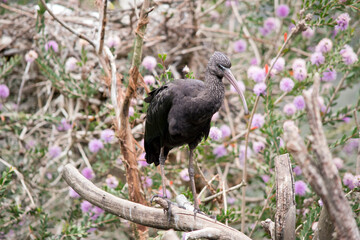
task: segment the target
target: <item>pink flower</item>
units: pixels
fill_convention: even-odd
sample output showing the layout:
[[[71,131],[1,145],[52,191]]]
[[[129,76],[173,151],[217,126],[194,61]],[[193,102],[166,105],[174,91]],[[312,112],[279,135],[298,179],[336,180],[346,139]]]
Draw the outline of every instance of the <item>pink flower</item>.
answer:
[[[114,138],[115,134],[113,130],[109,129],[106,129],[102,131],[101,134],[101,139],[106,143],[110,143]]]
[[[308,38],[308,39],[313,37],[315,31],[311,28],[309,27],[304,31],[302,32],[302,36],[306,38]]]
[[[215,141],[219,141],[222,137],[222,133],[220,129],[216,127],[211,127],[210,129],[209,136],[211,139]]]
[[[315,65],[319,66],[320,65],[324,63],[325,61],[325,57],[323,56],[321,52],[316,52],[311,55],[311,59],[310,59],[312,64]]]
[[[301,180],[297,181],[296,181],[294,185],[295,194],[300,196],[304,196],[307,190],[307,186],[305,182]]]
[[[81,203],[80,207],[83,213],[87,213],[88,212],[92,209],[93,205],[89,202],[85,200]]]
[[[295,59],[292,65],[292,69],[294,70],[298,68],[305,68],[306,70],[306,61],[303,59],[298,58],[296,59]]]
[[[155,83],[155,79],[154,76],[150,75],[146,75],[145,77],[144,75],[144,81],[146,84],[151,86],[152,85]]]
[[[302,81],[305,79],[306,79],[307,75],[307,71],[306,68],[296,68],[294,71],[293,75],[295,79],[301,82]]]
[[[342,57],[343,62],[347,65],[349,65],[353,64],[358,61],[358,57],[354,51],[353,52],[353,48],[348,45],[345,45],[343,49],[340,52],[340,54]]]
[[[191,180],[190,179],[188,172],[188,169],[184,168],[180,173],[180,177],[182,180],[187,182]]]
[[[253,88],[254,93],[258,96],[262,95],[260,94],[265,95],[266,93],[266,84],[263,82],[255,84],[254,89]]]
[[[222,135],[222,137],[223,139],[229,137],[231,134],[231,130],[229,126],[227,125],[222,125],[220,128]]]
[[[119,182],[115,176],[109,175],[108,175],[106,179],[106,183],[108,187],[113,189],[117,187],[119,183]]]
[[[72,198],[77,199],[75,198],[80,198],[80,196],[73,188],[69,187],[69,196]]]
[[[237,81],[236,83],[238,87],[239,87],[242,92],[245,92],[246,89],[244,83],[241,81]],[[233,93],[237,92],[231,83],[230,87],[230,91],[235,92]]]
[[[157,62],[155,58],[151,56],[146,56],[143,60],[142,64],[146,69],[150,71],[154,70],[154,69],[156,66]]]
[[[234,51],[239,53],[242,52],[246,51],[247,46],[247,42],[245,40],[241,39],[237,41],[234,44]]]
[[[120,38],[117,36],[111,36],[107,39],[106,44],[109,48],[116,48],[120,46],[120,42],[121,42]]]
[[[327,70],[323,72],[323,76],[322,76],[321,80],[325,82],[330,82],[335,80],[337,76],[337,74],[336,70],[332,69],[329,69],[329,67]]]
[[[283,18],[287,17],[290,11],[289,7],[287,5],[283,4],[281,5],[279,5],[276,10],[276,13],[278,17]]]
[[[305,102],[303,96],[300,95],[300,96],[295,97],[293,102],[297,110],[303,110],[305,107]]]
[[[57,42],[53,40],[50,40],[50,41],[46,43],[45,48],[46,52],[47,51],[51,48],[54,52],[58,52],[59,48]]]
[[[337,19],[336,18],[337,25],[335,27],[336,30],[341,30],[343,31],[347,29],[349,24],[349,22],[351,19],[348,13],[344,13],[340,15],[339,15]]]
[[[262,175],[261,177],[264,182],[265,183],[269,182],[270,178],[270,176],[268,175]]]
[[[280,25],[280,23],[279,19],[271,17],[269,18],[267,18],[264,22],[264,29],[265,29],[270,32],[277,29]]]
[[[101,214],[105,212],[104,210],[97,206],[94,206],[91,211],[92,211],[93,216],[92,214],[91,218],[92,220],[96,220]]]
[[[247,72],[247,74],[248,78],[252,79],[256,82],[259,83],[264,81],[265,80],[266,74],[265,69],[261,68],[257,66],[251,65],[253,66],[250,66]]]
[[[220,145],[218,146],[213,149],[213,153],[216,157],[217,158],[223,157],[223,156],[227,155],[227,151],[224,145]]]
[[[285,105],[283,109],[284,113],[288,116],[291,116],[295,114],[297,109],[296,110],[296,106],[292,103],[289,103]]]
[[[343,180],[343,184],[349,188],[349,189],[353,189],[355,186],[355,178],[353,174],[347,172],[347,173],[344,174]]]
[[[253,119],[251,124],[251,128],[255,127],[260,128],[264,125],[265,121],[265,119],[263,115],[258,113],[256,113],[255,115],[254,113]]]
[[[265,149],[265,144],[263,142],[257,141],[255,142],[253,142],[253,149],[255,153],[259,153]]]
[[[331,40],[327,38],[323,38],[318,44],[315,49],[316,52],[326,53],[327,52],[331,51],[331,50],[333,46],[333,44]]]
[[[68,58],[65,64],[65,69],[68,73],[69,72],[75,71],[78,66],[77,65],[78,60],[75,58],[73,57],[69,57],[71,58]]]
[[[90,152],[95,153],[96,153],[100,150],[104,148],[104,146],[102,142],[98,139],[94,139],[90,141],[88,145]]]
[[[2,84],[0,86],[0,98],[5,99],[9,96],[10,92],[8,87],[6,85]]]
[[[31,63],[37,59],[38,57],[37,51],[36,53],[34,50],[30,50],[25,56],[25,58],[26,62]]]
[[[166,188],[165,193],[167,198],[170,199],[172,198],[172,196],[171,192],[167,189]],[[161,197],[163,197],[163,191],[161,186],[159,189],[158,195]]]
[[[334,158],[333,161],[335,165],[337,168],[338,169],[344,168],[343,167],[343,160],[340,158]]]
[[[135,111],[133,107],[131,105],[129,108],[129,114],[128,112],[129,117],[135,116],[134,115]]]
[[[293,172],[296,173],[294,174],[298,176],[302,174],[302,171],[300,167],[299,166],[295,166],[293,169]]]
[[[59,146],[53,146],[49,148],[49,155],[51,158],[55,158],[59,156],[62,150],[61,149]]]
[[[275,63],[275,58],[272,59],[270,64],[272,64],[270,65],[274,64],[273,67],[273,69],[277,70],[279,72],[283,71],[285,66],[285,59],[281,57],[279,57]]]
[[[150,187],[153,185],[153,182],[151,178],[149,177],[141,177],[141,178],[144,182],[145,187],[149,188]]]
[[[64,118],[62,118],[60,123],[57,127],[57,130],[60,131],[69,131],[67,130],[71,129],[72,125]]]
[[[294,85],[294,82],[289,78],[286,77],[282,79],[280,83],[280,89],[285,92],[289,92],[293,89]]]
[[[95,176],[92,169],[88,167],[85,167],[81,172],[83,176],[89,180],[93,179]]]
[[[250,64],[253,65],[258,65],[257,59],[255,57],[251,59]]]

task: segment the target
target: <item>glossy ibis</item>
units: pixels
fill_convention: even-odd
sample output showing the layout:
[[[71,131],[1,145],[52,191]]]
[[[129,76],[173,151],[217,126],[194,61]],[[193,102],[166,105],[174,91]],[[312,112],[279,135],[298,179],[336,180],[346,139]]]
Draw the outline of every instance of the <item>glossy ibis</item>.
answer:
[[[168,154],[172,148],[187,144],[190,150],[189,157],[189,165],[188,169],[194,201],[195,213],[199,210],[194,178],[193,151],[203,138],[207,139],[209,132],[212,115],[217,112],[221,106],[224,98],[225,89],[222,80],[224,76],[229,80],[241,97],[244,107],[245,113],[248,114],[248,110],[244,95],[237,85],[236,80],[230,70],[231,64],[229,58],[220,52],[215,52],[211,57],[208,63],[205,74],[205,81],[190,79],[185,79],[175,80],[164,85],[152,91],[145,100],[149,104],[146,117],[144,144],[146,155],[145,157],[148,164],[154,163],[157,166],[160,162],[161,168],[161,172],[163,193],[163,197],[166,197],[166,189],[164,173],[164,164]]]

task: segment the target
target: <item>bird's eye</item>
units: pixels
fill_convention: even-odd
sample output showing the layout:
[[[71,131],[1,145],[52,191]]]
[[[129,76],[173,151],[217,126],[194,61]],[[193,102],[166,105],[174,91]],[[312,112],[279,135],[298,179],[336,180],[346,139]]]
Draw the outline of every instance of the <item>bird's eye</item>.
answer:
[[[220,64],[219,63],[218,67],[223,70],[225,70],[225,67]]]

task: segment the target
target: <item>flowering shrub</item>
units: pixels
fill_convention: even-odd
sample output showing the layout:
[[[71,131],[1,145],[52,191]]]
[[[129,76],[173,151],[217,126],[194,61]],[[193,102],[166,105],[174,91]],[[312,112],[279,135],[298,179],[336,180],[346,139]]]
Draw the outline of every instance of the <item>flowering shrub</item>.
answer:
[[[142,36],[136,24],[138,20],[137,10],[114,6],[121,14],[116,18],[109,8],[104,39],[97,39],[96,22],[97,10],[81,1],[82,14],[64,6],[62,19],[76,31],[94,40],[96,46],[66,30],[62,25],[48,19],[45,9],[39,1],[36,24],[28,25],[29,16],[10,10],[18,8],[13,1],[7,1],[8,8],[0,8],[0,13],[3,25],[0,36],[0,131],[1,152],[0,169],[0,239],[55,238],[63,239],[84,238],[108,238],[133,239],[133,230],[129,222],[104,211],[81,196],[62,179],[63,167],[69,163],[76,167],[83,176],[100,188],[118,197],[129,200],[131,183],[126,180],[128,163],[119,143],[127,140],[118,131],[116,111],[127,114],[131,144],[136,150],[130,153],[137,159],[135,169],[139,174],[141,193],[148,201],[155,194],[163,195],[160,170],[145,160],[144,121],[148,104],[144,100],[152,91],[166,82],[181,78],[203,79],[208,57],[215,51],[223,51],[232,61],[232,71],[239,87],[244,93],[251,113],[246,117],[235,91],[224,78],[226,98],[219,111],[213,116],[208,138],[203,140],[193,153],[197,163],[195,175],[197,190],[203,192],[199,198],[201,210],[208,214],[216,214],[216,219],[240,230],[238,222],[244,221],[244,233],[254,239],[271,238],[257,222],[270,218],[274,220],[276,210],[274,157],[290,152],[284,137],[283,122],[291,119],[298,127],[312,158],[314,145],[310,135],[303,90],[314,89],[314,79],[317,72],[321,79],[317,102],[333,165],[340,177],[342,186],[359,225],[359,203],[356,199],[360,186],[360,162],[356,161],[359,147],[359,129],[355,117],[360,118],[359,76],[360,72],[358,32],[359,3],[354,1],[305,1],[300,5],[274,5],[274,1],[244,2],[234,0],[225,2],[215,7],[218,1],[206,1],[180,4],[176,1],[161,3],[150,13],[146,33]],[[316,193],[302,166],[291,157],[297,213],[296,226],[298,239],[313,239],[322,206],[327,204]],[[181,193],[192,201],[186,146],[171,151],[165,165],[165,172],[169,185],[165,190],[166,196],[172,200]],[[132,42],[137,35],[144,38],[141,61],[137,62],[139,74],[136,84],[129,81],[135,46]],[[135,92],[127,110],[112,103],[111,83],[115,79],[120,102],[126,98],[127,90]],[[98,40],[114,57],[116,72],[114,79],[106,67],[111,64],[111,59],[98,51]],[[235,188],[210,201],[204,200],[219,191],[240,185],[243,181],[247,183],[245,195],[240,194],[243,189]],[[150,239],[161,239],[163,231],[148,231]],[[26,12],[33,12],[33,6]],[[190,88],[188,95],[194,94]]]

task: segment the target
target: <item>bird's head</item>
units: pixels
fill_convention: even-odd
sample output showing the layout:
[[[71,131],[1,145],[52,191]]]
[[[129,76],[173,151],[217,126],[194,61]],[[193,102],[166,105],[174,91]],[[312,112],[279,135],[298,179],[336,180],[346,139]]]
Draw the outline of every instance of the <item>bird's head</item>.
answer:
[[[231,66],[231,62],[229,58],[224,54],[220,52],[215,52],[211,57],[210,59],[207,67],[210,74],[215,75],[221,80],[224,77],[232,84],[240,96],[243,103],[245,114],[248,114],[248,110],[244,94],[240,89],[235,78],[230,69]]]

